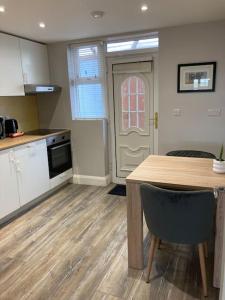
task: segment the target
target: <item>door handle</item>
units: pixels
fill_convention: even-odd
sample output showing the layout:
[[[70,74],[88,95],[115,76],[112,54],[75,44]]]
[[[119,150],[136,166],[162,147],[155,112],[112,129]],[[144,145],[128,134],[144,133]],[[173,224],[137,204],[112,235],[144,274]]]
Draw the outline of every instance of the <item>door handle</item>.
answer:
[[[152,121],[150,120],[154,121],[154,128],[157,129],[158,129],[158,112],[155,112],[154,114],[154,118],[149,120]]]

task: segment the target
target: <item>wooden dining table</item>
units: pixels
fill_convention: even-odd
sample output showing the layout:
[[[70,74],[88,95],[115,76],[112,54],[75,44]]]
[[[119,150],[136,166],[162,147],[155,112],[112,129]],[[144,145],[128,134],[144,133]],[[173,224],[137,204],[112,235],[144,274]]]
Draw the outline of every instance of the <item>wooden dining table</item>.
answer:
[[[128,267],[134,269],[144,269],[143,238],[143,210],[140,196],[139,187],[141,183],[150,183],[159,187],[166,188],[184,190],[215,190],[218,196],[217,199],[216,228],[215,247],[214,274],[213,285],[216,287],[220,287],[221,272],[221,268],[224,268],[222,261],[225,261],[225,255],[223,260],[222,258],[224,245],[224,227],[225,205],[225,190],[221,187],[225,187],[225,174],[215,174],[212,169],[213,160],[211,159],[200,158],[178,157],[151,155],[146,159],[126,178],[127,192],[127,224],[128,246]]]

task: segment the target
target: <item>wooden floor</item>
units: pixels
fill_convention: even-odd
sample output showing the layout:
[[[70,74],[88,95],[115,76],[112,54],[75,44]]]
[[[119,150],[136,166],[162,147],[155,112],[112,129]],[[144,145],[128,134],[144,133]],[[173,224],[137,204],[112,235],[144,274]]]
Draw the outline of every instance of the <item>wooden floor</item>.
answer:
[[[167,245],[163,243],[156,256],[153,267],[150,284],[146,284],[143,279],[143,272],[139,271],[128,272],[127,267],[126,211],[126,198],[107,194],[113,185],[104,188],[69,184],[38,206],[0,230],[0,299],[14,300],[31,299],[79,299],[84,300],[95,299],[114,300],[119,299],[162,300],[166,299],[179,300],[204,299],[201,295],[201,285],[199,273],[199,264],[197,256],[190,248]],[[210,285],[208,300],[218,299],[218,291]],[[209,281],[212,282],[212,259],[208,258],[208,265]],[[145,243],[145,253],[149,246],[149,237],[147,236]]]

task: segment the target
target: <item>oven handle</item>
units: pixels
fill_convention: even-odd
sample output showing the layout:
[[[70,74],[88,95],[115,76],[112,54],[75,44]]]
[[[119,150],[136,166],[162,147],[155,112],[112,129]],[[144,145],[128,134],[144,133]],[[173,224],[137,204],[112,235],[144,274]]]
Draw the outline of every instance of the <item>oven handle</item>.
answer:
[[[52,150],[55,150],[68,145],[71,145],[71,142],[66,142],[68,143],[64,143],[58,146],[49,146],[48,148]]]

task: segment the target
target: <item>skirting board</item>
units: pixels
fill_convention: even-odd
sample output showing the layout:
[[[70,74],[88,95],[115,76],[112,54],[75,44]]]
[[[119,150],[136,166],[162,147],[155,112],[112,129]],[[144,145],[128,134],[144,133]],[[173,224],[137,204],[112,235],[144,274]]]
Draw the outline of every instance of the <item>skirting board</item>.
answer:
[[[104,177],[91,176],[81,175],[74,174],[73,177],[73,183],[78,184],[90,185],[101,186],[107,186],[111,181],[111,175],[109,175],[109,174]]]

